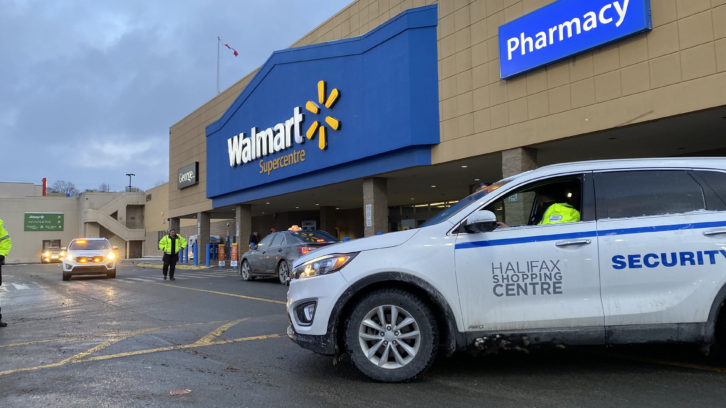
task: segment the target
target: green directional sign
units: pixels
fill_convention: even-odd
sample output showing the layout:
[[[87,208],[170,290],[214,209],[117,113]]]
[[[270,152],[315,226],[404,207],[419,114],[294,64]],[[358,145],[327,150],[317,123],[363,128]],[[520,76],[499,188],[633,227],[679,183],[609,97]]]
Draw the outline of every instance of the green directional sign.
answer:
[[[64,231],[64,213],[24,213],[24,231]]]

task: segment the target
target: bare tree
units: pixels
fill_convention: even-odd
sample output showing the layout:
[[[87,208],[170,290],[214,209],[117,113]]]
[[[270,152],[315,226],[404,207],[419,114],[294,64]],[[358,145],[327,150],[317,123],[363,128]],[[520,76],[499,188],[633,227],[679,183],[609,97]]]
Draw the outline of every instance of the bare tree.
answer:
[[[102,183],[99,187],[98,191],[105,192],[109,192],[110,190],[110,186],[108,184],[104,183]]]
[[[80,191],[75,187],[73,183],[61,180],[59,180],[54,182],[51,188],[51,192],[60,193],[70,197],[76,197],[80,195]]]

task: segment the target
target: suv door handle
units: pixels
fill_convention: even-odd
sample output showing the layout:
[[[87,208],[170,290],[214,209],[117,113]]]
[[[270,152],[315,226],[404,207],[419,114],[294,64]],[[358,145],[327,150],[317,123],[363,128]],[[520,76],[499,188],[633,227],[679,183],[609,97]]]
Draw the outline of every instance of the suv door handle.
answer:
[[[703,235],[708,236],[722,235],[726,234],[726,228],[720,228],[722,229],[717,229],[706,231],[703,232]]]
[[[577,239],[573,240],[569,240],[559,241],[554,244],[559,247],[563,247],[579,245],[587,245],[591,244],[591,240],[589,239]]]

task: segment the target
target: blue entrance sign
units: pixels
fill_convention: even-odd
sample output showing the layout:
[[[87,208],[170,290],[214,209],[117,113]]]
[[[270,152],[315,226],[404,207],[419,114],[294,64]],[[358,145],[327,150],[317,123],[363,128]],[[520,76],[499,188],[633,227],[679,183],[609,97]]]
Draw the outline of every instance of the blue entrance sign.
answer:
[[[652,28],[649,0],[560,0],[499,27],[500,76],[504,79],[567,57]]]

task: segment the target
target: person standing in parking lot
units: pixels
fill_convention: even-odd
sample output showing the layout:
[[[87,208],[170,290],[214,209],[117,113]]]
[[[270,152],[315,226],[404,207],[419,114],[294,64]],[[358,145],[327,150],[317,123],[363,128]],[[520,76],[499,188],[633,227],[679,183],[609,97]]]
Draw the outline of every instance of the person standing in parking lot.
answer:
[[[3,221],[4,220],[0,219],[0,287],[2,284],[2,266],[5,262],[5,257],[8,255],[12,245],[11,239],[7,231],[3,226]],[[6,327],[8,324],[2,321],[2,317],[1,308],[0,309],[0,327]]]
[[[180,250],[186,247],[186,240],[181,235],[177,235],[175,229],[170,229],[169,234],[164,236],[159,243],[159,249],[164,252],[163,259],[163,279],[167,280],[167,272],[169,275],[169,279],[174,281],[175,266],[178,261],[178,255]]]

